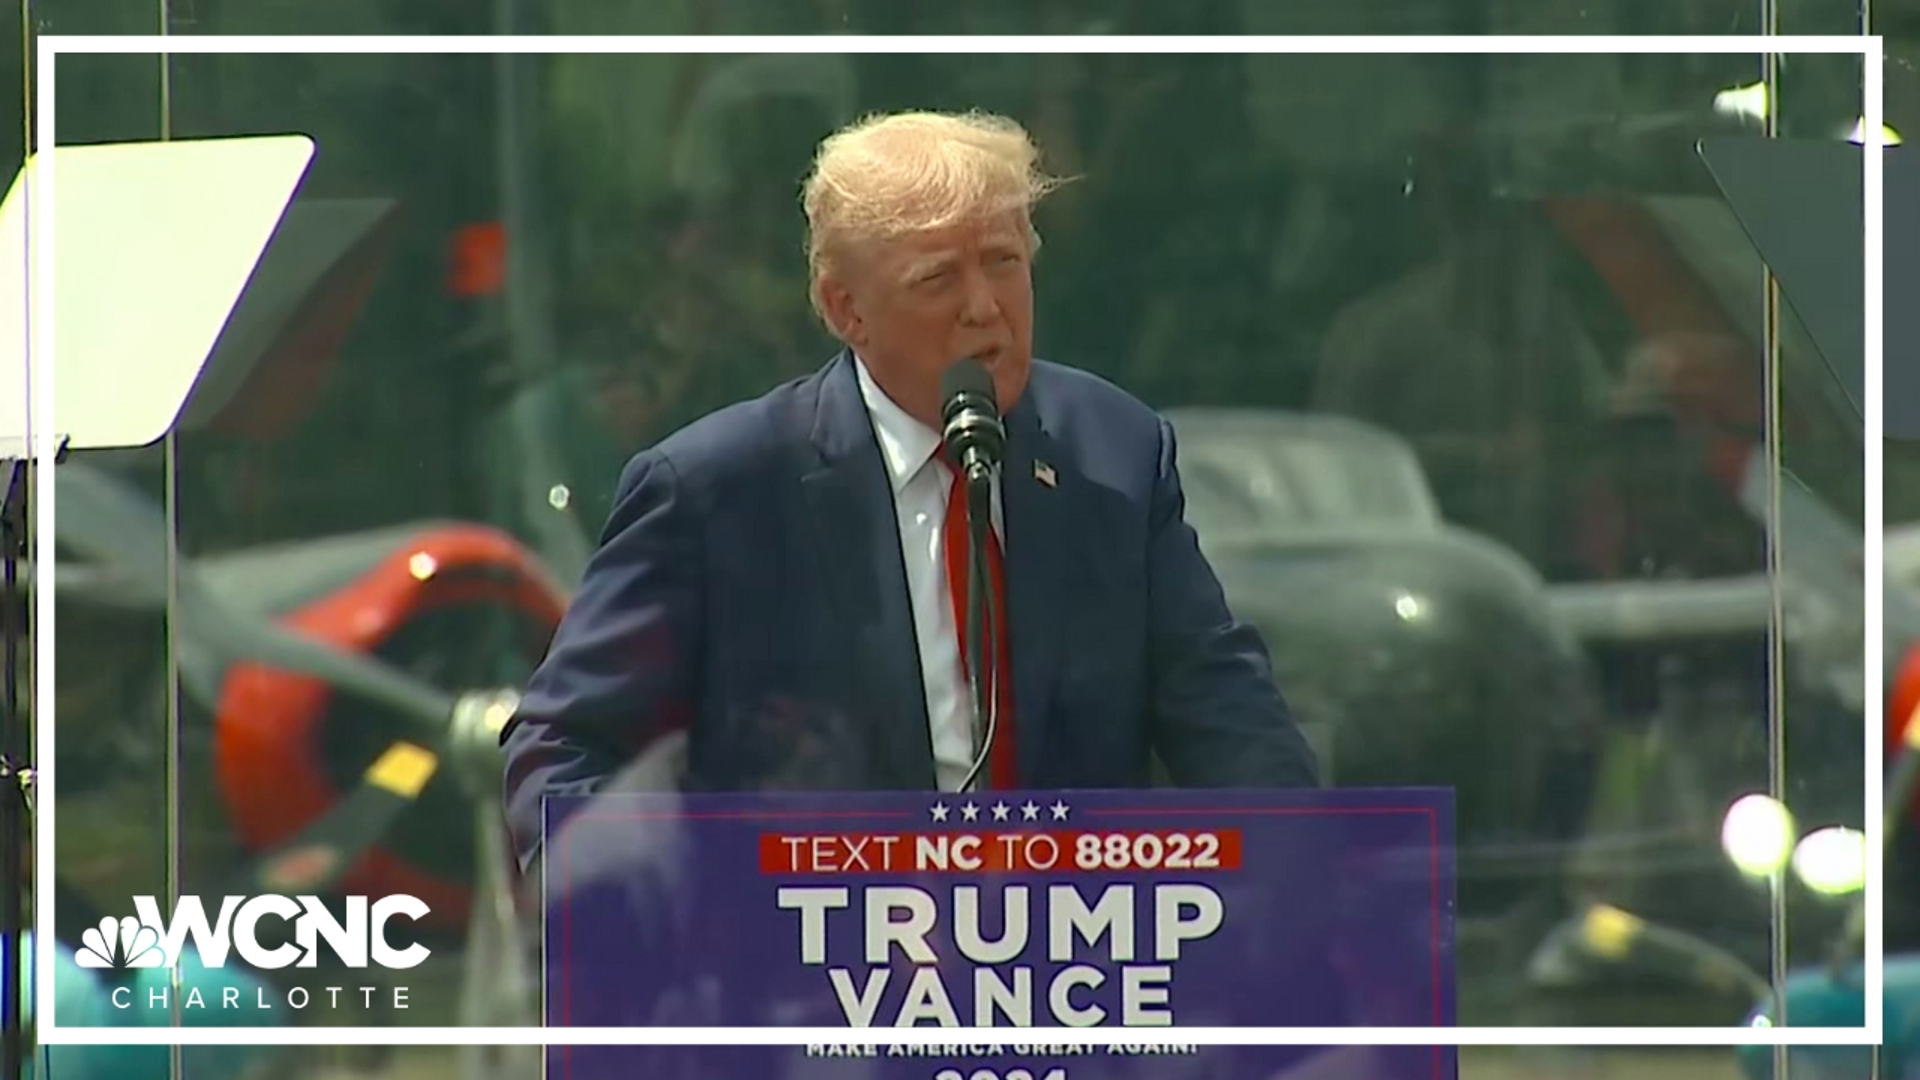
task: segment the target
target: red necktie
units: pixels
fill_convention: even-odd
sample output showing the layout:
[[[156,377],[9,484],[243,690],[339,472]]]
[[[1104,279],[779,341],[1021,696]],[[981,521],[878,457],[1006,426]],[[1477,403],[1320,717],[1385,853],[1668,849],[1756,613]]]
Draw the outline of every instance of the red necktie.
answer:
[[[992,672],[988,675],[988,690],[997,702],[996,717],[989,753],[989,783],[992,788],[1005,790],[1018,787],[1010,653],[1007,630],[1007,611],[1003,554],[997,534],[990,528],[987,533],[994,622],[992,635],[995,655]],[[944,524],[944,545],[947,576],[957,630],[963,673],[967,668],[969,631],[967,601],[971,563],[968,501],[964,479],[943,445],[939,457],[952,474]]]

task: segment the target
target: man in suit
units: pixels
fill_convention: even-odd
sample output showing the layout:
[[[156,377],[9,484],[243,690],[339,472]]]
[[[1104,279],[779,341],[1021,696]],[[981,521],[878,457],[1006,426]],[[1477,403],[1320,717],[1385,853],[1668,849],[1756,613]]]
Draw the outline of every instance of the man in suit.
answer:
[[[1032,358],[1032,207],[1052,186],[1025,131],[997,116],[912,113],[863,120],[823,142],[805,190],[814,307],[846,348],[818,372],[706,417],[630,459],[613,510],[567,615],[504,736],[509,821],[524,862],[539,849],[542,796],[591,794],[662,735],[685,735],[688,790],[955,789],[978,768],[981,787],[1055,789],[1146,786],[1155,753],[1181,786],[1314,786],[1318,767],[1272,679],[1270,658],[1256,630],[1236,622],[1184,516],[1172,429],[1148,407],[1096,376]],[[942,376],[962,357],[978,358],[990,374],[1008,432],[989,548],[1002,646],[992,674],[999,710],[992,746],[975,750],[975,715],[957,626],[965,614],[965,506],[942,446]]]

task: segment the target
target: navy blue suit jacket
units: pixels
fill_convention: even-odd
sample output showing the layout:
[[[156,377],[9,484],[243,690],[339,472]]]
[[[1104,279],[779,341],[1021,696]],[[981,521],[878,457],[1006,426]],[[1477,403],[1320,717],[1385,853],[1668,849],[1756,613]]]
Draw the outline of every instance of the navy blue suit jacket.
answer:
[[[816,373],[705,417],[632,458],[623,472],[611,517],[563,621],[503,738],[508,821],[524,864],[539,849],[543,796],[593,793],[665,731],[687,731],[689,790],[930,790],[937,786],[919,660],[891,488],[849,352]],[[1236,622],[1184,516],[1171,429],[1154,411],[1104,380],[1074,369],[1036,360],[1024,397],[1010,412],[1002,491],[1015,720],[1022,787],[1045,789],[1145,787],[1155,751],[1179,786],[1315,786],[1318,766],[1272,679],[1269,653],[1255,630]]]

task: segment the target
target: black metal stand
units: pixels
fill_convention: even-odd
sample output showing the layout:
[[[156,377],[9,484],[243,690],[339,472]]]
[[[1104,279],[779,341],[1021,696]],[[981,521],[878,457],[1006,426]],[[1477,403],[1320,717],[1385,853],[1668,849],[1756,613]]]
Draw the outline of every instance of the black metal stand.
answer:
[[[27,515],[30,462],[20,457],[6,462],[6,489],[0,503],[0,647],[4,652],[0,677],[6,681],[0,692],[0,938],[5,941],[4,958],[0,965],[0,1046],[0,1076],[7,1080],[25,1080],[27,1037],[23,999],[34,991],[24,980],[27,899],[32,881],[26,858],[33,812],[35,778],[29,728],[20,706],[18,661],[25,641],[25,603],[18,579],[19,565],[30,553],[31,534]],[[60,439],[55,464],[65,459],[68,441]]]
[[[967,654],[969,682],[975,698],[976,711],[974,771],[965,789],[978,790],[990,786],[992,746],[999,717],[997,676],[998,646],[995,633],[997,614],[993,600],[989,546],[992,529],[992,487],[990,471],[978,477],[969,477],[963,496],[968,499],[969,559],[967,600],[969,631],[963,646]]]
[[[21,643],[22,599],[18,587],[18,564],[28,551],[26,503],[29,463],[24,458],[8,462],[6,490],[0,505],[0,559],[5,579],[0,591],[0,648],[4,648],[4,711],[0,713],[0,936],[4,936],[4,992],[0,992],[0,1067],[6,1080],[25,1080],[25,1036],[22,997],[32,991],[24,985],[24,911],[29,882],[25,856],[27,831],[32,813],[32,771],[28,745],[18,705],[18,655]]]

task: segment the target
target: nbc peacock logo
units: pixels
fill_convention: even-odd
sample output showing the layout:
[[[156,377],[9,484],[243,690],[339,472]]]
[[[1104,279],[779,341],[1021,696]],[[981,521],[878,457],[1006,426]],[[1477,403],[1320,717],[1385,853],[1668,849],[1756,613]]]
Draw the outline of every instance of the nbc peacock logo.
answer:
[[[86,929],[81,935],[81,946],[76,953],[76,962],[81,968],[119,970],[168,967],[169,963],[160,932],[133,917],[114,918],[109,916],[102,918],[98,926]]]

